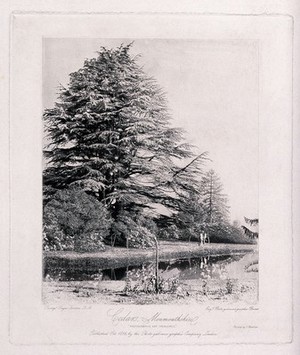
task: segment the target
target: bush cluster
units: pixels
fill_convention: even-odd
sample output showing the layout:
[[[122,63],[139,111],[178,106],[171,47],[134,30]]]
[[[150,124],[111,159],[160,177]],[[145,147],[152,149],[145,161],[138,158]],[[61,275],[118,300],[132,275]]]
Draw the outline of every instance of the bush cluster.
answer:
[[[109,235],[111,224],[111,220],[105,206],[92,196],[88,195],[84,191],[74,188],[58,191],[48,203],[44,206],[43,215],[44,224],[43,227],[43,242],[44,250],[58,250],[93,251],[104,250],[104,245],[103,240]]]
[[[128,211],[121,211],[116,219],[112,220],[108,211],[105,206],[94,197],[77,188],[69,188],[55,193],[52,199],[45,204],[43,214],[44,221],[43,234],[43,244],[44,250],[66,250],[82,252],[97,251],[101,251],[105,249],[105,244],[125,246],[129,248],[137,248],[142,249],[155,247],[155,240],[157,236],[160,239],[198,241],[201,229],[201,225],[196,223],[189,225],[179,225],[175,219],[173,224],[170,223],[158,228],[152,217],[136,213],[131,213]],[[211,224],[205,228],[210,236],[210,241],[216,243],[253,243],[253,241],[244,234],[241,228],[232,225],[226,222]]]
[[[141,269],[137,269],[127,272],[126,281],[124,292],[128,294],[129,293],[137,293],[135,294],[144,293],[176,293],[181,291],[180,283],[178,278],[168,278],[166,279],[158,276],[157,289],[156,288],[156,282],[155,267],[152,265],[145,266],[143,265]]]
[[[157,228],[155,223],[151,219],[139,214],[133,215],[126,211],[120,213],[117,220],[112,224],[112,232],[113,240],[118,244],[122,245],[126,245],[130,248],[136,248],[143,249],[155,246],[155,240],[157,232]]]
[[[209,227],[210,238],[211,242],[216,243],[224,243],[245,244],[251,244],[255,243],[255,242],[244,234],[242,229],[239,227],[234,226],[228,223],[219,223],[221,224],[216,224]]]

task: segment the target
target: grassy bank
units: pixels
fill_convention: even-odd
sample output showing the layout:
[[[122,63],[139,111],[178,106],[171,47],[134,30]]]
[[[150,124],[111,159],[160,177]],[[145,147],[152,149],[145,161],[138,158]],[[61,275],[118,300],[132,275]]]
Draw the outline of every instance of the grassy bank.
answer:
[[[229,302],[249,304],[257,304],[258,278],[258,272],[252,272],[246,280],[233,280],[233,287],[232,292],[228,292],[228,288],[225,280],[211,280],[207,286],[206,292],[204,292],[202,280],[188,280],[180,283],[180,289],[175,293],[148,294],[144,293],[135,294],[135,293],[128,294],[124,292],[125,281],[107,281],[97,282],[89,281],[51,282],[44,282],[43,287],[43,302],[50,307],[68,307],[95,304],[166,304],[184,304],[197,303],[201,304],[211,302],[214,304]]]
[[[44,258],[48,265],[70,265],[80,262],[81,267],[86,267],[87,270],[91,264],[94,268],[96,262],[98,268],[112,268],[123,267],[153,260],[155,256],[155,249],[129,249],[118,247],[113,248],[108,246],[105,251],[94,253],[81,253],[62,251],[49,252],[44,252]],[[160,241],[159,246],[159,258],[161,261],[165,260],[182,258],[208,256],[225,255],[248,252],[257,250],[257,245],[243,244],[215,244],[213,243],[202,246],[195,242],[190,242],[174,241],[170,242],[166,241]]]
[[[174,276],[178,279],[178,287],[175,292],[167,292],[158,294],[143,292],[126,291],[126,280],[113,281],[105,279],[84,280],[80,281],[70,280],[70,281],[47,278],[43,284],[43,301],[49,306],[77,306],[83,304],[101,303],[144,304],[187,303],[226,302],[242,302],[254,305],[257,301],[258,279],[258,247],[254,245],[220,244],[208,244],[201,246],[194,242],[160,242],[160,260],[180,259],[207,256],[242,254],[233,262],[227,265],[228,276],[224,278],[207,277],[200,272],[205,270],[199,265],[191,271],[187,278],[181,279],[178,274],[171,276],[162,272],[160,277],[167,279]],[[102,269],[114,269],[132,265],[140,265],[144,262],[153,260],[155,256],[155,249],[144,250],[108,247],[103,253],[45,252],[45,264],[49,267],[83,271]]]

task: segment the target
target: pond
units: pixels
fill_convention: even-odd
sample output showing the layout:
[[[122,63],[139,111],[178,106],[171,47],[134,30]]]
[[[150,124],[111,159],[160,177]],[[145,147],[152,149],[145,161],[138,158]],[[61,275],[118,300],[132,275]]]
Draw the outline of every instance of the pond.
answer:
[[[233,254],[197,257],[165,260],[159,262],[159,272],[161,277],[166,279],[173,278],[177,278],[180,280],[215,279],[224,279],[228,278],[243,279],[251,277],[252,271],[258,271],[257,266],[257,253],[253,252]],[[63,260],[54,263],[46,260],[44,267],[44,280],[67,281],[88,281],[92,280],[105,281],[114,281],[125,280],[130,273],[131,278],[138,277],[141,271],[154,269],[154,262],[147,262],[136,265],[127,265],[114,268],[99,268],[97,260],[91,259]]]

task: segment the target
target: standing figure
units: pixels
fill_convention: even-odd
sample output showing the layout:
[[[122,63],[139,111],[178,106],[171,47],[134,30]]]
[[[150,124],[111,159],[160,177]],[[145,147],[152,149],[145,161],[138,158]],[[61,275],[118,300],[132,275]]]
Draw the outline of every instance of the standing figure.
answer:
[[[210,239],[208,235],[207,234],[206,232],[204,235],[204,239],[205,243],[210,243]]]
[[[200,234],[200,245],[203,245],[204,243],[204,235],[202,231]]]

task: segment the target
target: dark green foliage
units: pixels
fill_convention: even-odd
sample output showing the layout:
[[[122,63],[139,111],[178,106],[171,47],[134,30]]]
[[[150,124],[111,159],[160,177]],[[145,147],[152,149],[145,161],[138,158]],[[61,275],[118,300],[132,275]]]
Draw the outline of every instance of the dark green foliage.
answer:
[[[52,250],[74,250],[78,251],[95,250],[99,250],[103,249],[103,245],[102,241],[109,233],[111,221],[108,212],[101,202],[100,202],[92,196],[87,195],[84,191],[73,188],[58,191],[48,203],[44,207],[43,215],[44,221],[44,248]]]

